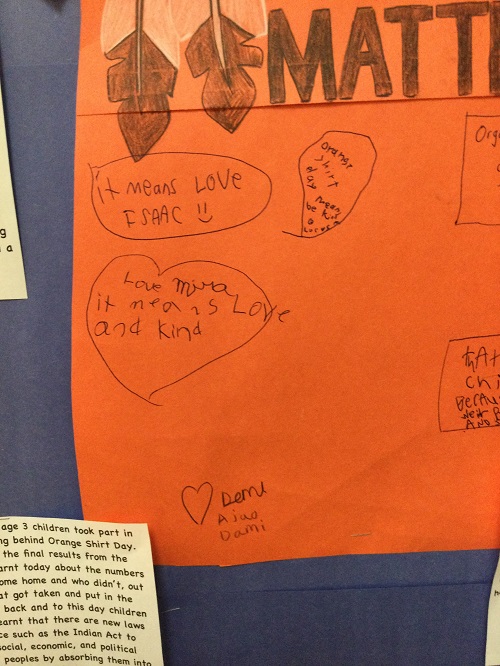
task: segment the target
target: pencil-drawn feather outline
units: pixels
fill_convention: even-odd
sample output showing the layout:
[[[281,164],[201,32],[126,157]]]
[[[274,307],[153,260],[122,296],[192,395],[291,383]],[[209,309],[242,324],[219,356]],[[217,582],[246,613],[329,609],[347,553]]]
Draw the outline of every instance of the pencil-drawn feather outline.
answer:
[[[121,102],[118,112],[119,125],[130,152],[136,162],[145,156],[165,132],[170,122],[170,112],[168,97],[173,95],[179,62],[179,39],[172,20],[170,0],[106,0],[101,25],[101,43],[105,56],[110,60],[120,60],[117,64],[111,66],[108,71],[108,98],[113,102]]]
[[[254,37],[262,36],[267,34],[267,17],[265,0],[219,0],[220,13]],[[211,17],[211,7],[210,0],[171,0],[171,12],[175,26],[181,41],[189,39],[204,22]]]
[[[185,0],[172,0],[172,15],[181,41],[190,38],[185,55],[193,76],[197,77],[207,73],[202,95],[202,102],[207,114],[228,131],[234,132],[255,102],[256,90],[253,81],[244,69],[245,66],[262,67],[263,55],[261,49],[245,44],[252,38],[266,34],[267,24],[265,0],[196,0],[189,2]]]

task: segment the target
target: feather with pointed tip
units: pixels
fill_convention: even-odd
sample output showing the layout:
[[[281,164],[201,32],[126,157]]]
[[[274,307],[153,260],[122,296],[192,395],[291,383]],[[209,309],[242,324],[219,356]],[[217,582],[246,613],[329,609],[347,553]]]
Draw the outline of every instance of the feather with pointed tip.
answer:
[[[267,21],[265,0],[219,0],[219,13],[232,21],[255,38],[267,34]],[[171,11],[174,24],[181,41],[188,39],[193,35],[200,26],[212,16],[213,12],[211,0],[171,0]]]
[[[207,73],[202,96],[203,105],[208,115],[230,132],[234,132],[241,123],[255,101],[256,91],[253,81],[244,69],[245,66],[262,67],[263,57],[261,49],[245,44],[252,38],[266,34],[267,26],[265,4],[265,0],[171,0],[173,20],[181,41],[191,38],[186,50],[186,58],[194,78]]]
[[[101,25],[101,45],[107,59],[120,61],[108,69],[108,99],[113,102],[121,102],[118,112],[119,125],[130,152],[135,161],[140,160],[164,134],[170,122],[170,111],[168,97],[173,95],[179,62],[179,37],[174,27],[171,12],[170,0],[106,0]]]

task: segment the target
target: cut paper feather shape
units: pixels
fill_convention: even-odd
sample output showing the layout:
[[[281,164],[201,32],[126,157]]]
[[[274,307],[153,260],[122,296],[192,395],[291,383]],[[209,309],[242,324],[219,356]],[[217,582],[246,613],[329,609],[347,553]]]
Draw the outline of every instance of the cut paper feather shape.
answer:
[[[192,74],[196,78],[204,74],[207,75],[202,95],[203,106],[209,116],[229,132],[235,131],[255,102],[256,89],[253,81],[244,69],[245,66],[262,67],[263,55],[261,48],[246,45],[247,40],[267,34],[266,8],[264,0],[172,0],[172,13],[175,25],[181,41],[190,39],[185,55]]]
[[[120,60],[117,64],[112,65],[108,71],[108,97],[111,102],[121,102],[118,112],[119,125],[132,157],[137,161],[144,157],[163,135],[169,125],[171,116],[168,97],[173,95],[179,63],[179,38],[172,19],[170,0],[106,0],[101,25],[101,43],[104,54],[110,60]]]

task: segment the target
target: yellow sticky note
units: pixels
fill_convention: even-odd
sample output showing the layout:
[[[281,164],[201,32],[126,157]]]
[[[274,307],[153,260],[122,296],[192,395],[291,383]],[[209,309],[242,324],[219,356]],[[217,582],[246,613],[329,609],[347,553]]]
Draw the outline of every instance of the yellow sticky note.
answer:
[[[0,94],[0,300],[17,299],[23,299],[27,298],[25,275],[15,207],[10,169],[2,100]]]

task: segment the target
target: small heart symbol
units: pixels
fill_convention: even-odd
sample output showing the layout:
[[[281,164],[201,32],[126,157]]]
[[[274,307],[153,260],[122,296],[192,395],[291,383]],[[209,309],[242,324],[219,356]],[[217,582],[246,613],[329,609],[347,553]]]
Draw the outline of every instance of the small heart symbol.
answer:
[[[204,482],[197,488],[190,486],[186,486],[182,492],[181,497],[184,508],[192,520],[198,525],[202,525],[210,506],[213,494],[213,486],[208,482]]]
[[[89,333],[100,355],[116,379],[131,392],[153,404],[162,404],[160,391],[245,345],[260,332],[272,317],[273,308],[265,294],[249,277],[239,270],[211,261],[191,261],[175,265],[162,271],[151,258],[141,255],[127,255],[113,259],[98,276],[92,288],[87,309],[87,324]]]

